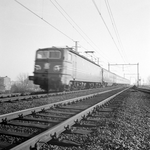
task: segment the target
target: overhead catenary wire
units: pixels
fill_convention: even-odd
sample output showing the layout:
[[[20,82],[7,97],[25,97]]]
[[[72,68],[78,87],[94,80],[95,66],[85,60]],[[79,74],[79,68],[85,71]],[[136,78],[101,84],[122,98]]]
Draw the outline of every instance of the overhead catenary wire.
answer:
[[[78,33],[89,45],[88,41],[86,41],[86,40],[80,33],[74,26],[67,18],[60,10],[52,1],[53,0],[49,0],[55,7],[61,14],[67,21],[74,29],[74,31],[75,29],[77,33],[78,31]]]
[[[115,19],[114,20],[113,14],[111,10],[111,8],[108,0],[105,0],[106,8],[107,8],[111,21],[114,31],[115,32],[117,39],[121,49],[121,48],[122,52],[124,54],[124,51],[123,50],[124,50],[123,44],[122,44],[120,36],[119,36],[119,33],[115,22]],[[125,57],[125,62],[127,60],[126,57]],[[123,58],[124,58],[124,55],[123,55]],[[126,56],[126,55],[125,56]]]
[[[21,3],[16,0],[13,1],[15,1],[23,7],[33,14],[37,17],[39,18],[53,28],[68,38],[72,41],[74,42],[74,40],[66,34],[51,24],[46,20],[44,19],[40,16],[31,10]]]
[[[113,13],[112,13],[110,5],[108,0],[105,0],[105,2],[109,15],[111,19],[112,25],[114,29],[118,42],[121,48],[122,49],[123,49],[122,53],[123,52],[124,55],[125,53],[125,61],[128,62],[127,59],[126,54],[124,50],[123,44],[122,45],[121,39],[119,35],[119,33],[116,25],[115,20],[113,16]],[[129,69],[128,71],[130,72]]]
[[[113,16],[113,12],[112,14],[111,8],[109,4],[109,1],[107,0],[105,0],[105,4],[110,18],[114,31],[116,35],[116,37],[121,49],[123,49],[123,47],[119,34],[115,21],[114,17]],[[124,59],[124,62],[126,62],[126,57],[125,59],[124,55],[121,54],[121,51],[120,53]],[[120,67],[118,65],[115,67]],[[123,51],[122,50],[122,52],[123,52]],[[124,71],[124,70],[123,69],[123,71]]]
[[[102,15],[97,6],[97,5],[94,0],[92,0],[93,3],[96,9],[104,24],[106,28],[114,43],[123,61],[124,61],[124,58],[123,58],[119,49],[110,31]]]
[[[64,14],[62,14],[62,13],[58,7],[51,1],[53,0],[50,0],[52,3],[57,9],[65,18],[69,23],[70,25],[71,23],[71,25],[80,35],[93,49],[94,50],[98,53],[106,60],[108,61],[106,62],[109,62],[108,57],[109,56],[105,56],[105,55],[101,50],[101,54],[99,51],[96,50],[99,49],[98,47],[88,36],[80,27],[71,17],[59,3],[55,0],[55,1],[57,4],[61,9],[67,16],[76,26],[81,32],[82,32],[87,39],[86,40],[84,37],[83,37],[81,33],[76,29],[74,25],[72,25],[72,23],[68,20]],[[90,44],[92,43],[95,47],[94,47]],[[87,40],[88,39],[90,42],[87,41]]]

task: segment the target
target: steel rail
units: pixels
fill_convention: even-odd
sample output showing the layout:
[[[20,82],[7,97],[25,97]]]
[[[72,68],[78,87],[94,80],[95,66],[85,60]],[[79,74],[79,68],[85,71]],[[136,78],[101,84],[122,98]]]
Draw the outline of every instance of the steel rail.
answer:
[[[57,125],[50,129],[49,129],[30,139],[11,149],[12,150],[31,150],[33,148],[39,150],[42,145],[42,143],[48,142],[48,141],[52,139],[53,136],[57,136],[61,133],[66,130],[66,127],[70,127],[75,124],[75,123],[77,120],[79,121],[85,117],[94,110],[97,106],[101,106],[103,105],[113,98],[130,88],[131,87],[124,89],[121,91],[100,102],[85,110],[70,118]],[[89,97],[96,95],[98,94],[90,94],[90,96],[88,94],[88,98]],[[87,98],[87,96],[83,96],[82,98]],[[102,92],[99,93],[103,94],[101,93],[106,93],[106,91]],[[75,98],[78,99],[80,98]]]
[[[148,87],[135,87],[136,90],[150,94],[150,88]]]

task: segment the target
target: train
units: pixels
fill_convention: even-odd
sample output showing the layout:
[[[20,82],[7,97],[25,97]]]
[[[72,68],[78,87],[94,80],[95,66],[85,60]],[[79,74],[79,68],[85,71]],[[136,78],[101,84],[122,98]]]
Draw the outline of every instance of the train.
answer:
[[[46,91],[54,90],[56,91],[60,91],[77,90],[81,89],[94,88],[110,86],[117,85],[126,85],[131,84],[129,80],[109,71],[103,68],[95,62],[80,54],[72,48],[70,47],[51,47],[49,48],[42,48],[37,50],[36,52],[34,69],[33,76],[29,76],[29,80],[33,80],[34,84],[36,84],[40,86],[40,88]]]

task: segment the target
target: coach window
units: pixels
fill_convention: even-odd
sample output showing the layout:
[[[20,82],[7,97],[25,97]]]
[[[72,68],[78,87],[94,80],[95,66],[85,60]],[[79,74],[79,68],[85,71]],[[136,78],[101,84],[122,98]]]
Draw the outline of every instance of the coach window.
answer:
[[[50,51],[49,54],[49,58],[52,59],[60,59],[61,57],[61,53],[62,52],[58,51],[54,50],[56,51]]]
[[[37,59],[47,59],[48,57],[48,51],[38,51],[37,54]]]
[[[69,53],[68,56],[68,61],[72,61],[72,54]]]

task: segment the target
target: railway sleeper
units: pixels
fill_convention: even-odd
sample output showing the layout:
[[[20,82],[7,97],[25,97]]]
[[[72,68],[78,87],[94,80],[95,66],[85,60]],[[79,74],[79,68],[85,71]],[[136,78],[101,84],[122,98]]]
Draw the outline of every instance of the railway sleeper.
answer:
[[[76,123],[78,124],[73,125],[73,127],[78,127],[91,128],[96,127],[98,126],[94,123],[90,123],[84,124],[78,123],[80,124]]]
[[[86,105],[82,106],[82,103],[79,108],[79,105],[75,105],[69,106],[70,105],[61,107],[62,108],[68,109],[77,110],[81,111],[88,107],[90,105]]]
[[[43,119],[39,118],[24,117],[26,118],[20,118],[20,120],[33,121],[43,122],[52,123],[56,124],[60,122],[59,120]]]
[[[76,134],[87,135],[93,132],[92,130],[83,129],[81,128],[82,129],[77,128],[79,129],[74,129],[66,130],[65,129],[64,134]]]
[[[74,113],[79,112],[82,110],[78,109],[69,108],[63,107],[61,107],[56,110],[66,112],[70,113]]]
[[[62,114],[66,115],[64,114],[68,115],[72,115],[77,114],[75,112],[71,112],[67,111],[66,112],[62,110],[62,112],[59,108],[59,110],[55,109],[51,110],[46,110],[47,113],[54,113],[58,114]]]
[[[6,124],[9,125],[13,125],[17,126],[30,127],[35,128],[44,129],[48,127],[47,125],[40,124],[34,123],[30,123],[20,122],[16,121],[18,122],[10,122]]]
[[[91,119],[95,120],[97,118],[98,119],[99,118],[103,119],[104,118],[109,118],[113,116],[113,114],[108,112],[101,112],[103,113],[100,112],[99,114],[95,113],[97,114],[93,114],[89,117],[93,117],[89,119],[86,120],[93,120]]]
[[[16,132],[10,131],[0,130],[0,135],[7,135],[20,137],[27,138],[31,136],[33,134],[29,134],[20,132]]]
[[[112,112],[113,110],[113,109],[109,107],[107,107],[97,110],[99,112]]]
[[[56,114],[51,115],[49,114],[35,114],[38,116],[49,117],[60,118],[67,119],[69,116],[60,115]]]
[[[56,139],[52,139],[49,143],[49,144],[54,145],[60,146],[69,147],[75,146],[76,147],[80,146],[80,144],[76,142],[72,142],[74,141],[64,139],[60,140]]]
[[[2,150],[7,147],[11,145],[10,143],[6,142],[4,142],[0,141],[0,150]]]

